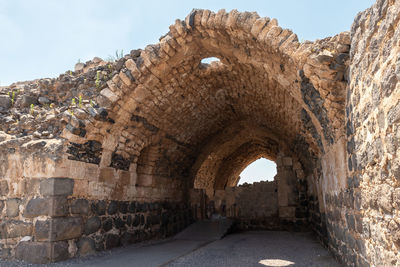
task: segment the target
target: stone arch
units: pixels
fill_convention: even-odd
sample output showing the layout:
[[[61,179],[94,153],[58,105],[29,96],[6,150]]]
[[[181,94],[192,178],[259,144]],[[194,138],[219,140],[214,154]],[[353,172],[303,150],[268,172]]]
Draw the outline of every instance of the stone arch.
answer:
[[[255,143],[248,143],[241,146],[232,154],[222,162],[217,174],[217,179],[214,184],[214,188],[218,189],[222,189],[228,187],[232,187],[237,185],[239,181],[239,174],[250,164],[261,157],[266,158],[275,162],[276,160],[275,156],[270,152],[268,148],[261,144]]]
[[[301,161],[302,170],[311,184],[312,194],[320,196],[322,186],[318,181],[321,171],[321,159],[344,134],[343,123],[344,118],[345,58],[339,53],[338,44],[346,42],[346,34],[313,43],[309,42],[299,43],[295,34],[279,27],[275,19],[261,18],[255,13],[240,13],[234,10],[227,14],[224,10],[215,13],[205,10],[194,10],[184,21],[177,20],[166,35],[160,38],[160,43],[151,45],[124,58],[120,72],[107,82],[107,87],[101,91],[97,101],[106,109],[107,117],[101,122],[87,122],[86,139],[102,140],[104,150],[111,150],[128,162],[154,139],[158,140],[163,158],[170,164],[170,178],[181,186],[175,189],[184,193],[179,196],[187,199],[187,188],[191,186],[197,169],[206,158],[213,168],[206,169],[209,183],[214,184],[213,178],[224,171],[220,164],[212,163],[213,154],[206,151],[217,135],[226,140],[233,137],[229,133],[232,125],[240,125],[250,132],[263,128],[287,153]],[[201,60],[207,57],[216,57],[221,60],[207,66],[201,65]],[[162,190],[163,182],[153,182],[154,191]],[[265,138],[247,139],[249,143],[266,142]]]
[[[215,202],[226,215],[238,216],[243,227],[258,227],[242,215],[247,206],[235,206],[231,196],[242,198],[226,186],[235,182],[231,179],[249,162],[262,155],[274,160],[278,167],[278,179],[271,183],[264,183],[242,190],[246,196],[252,197],[251,190],[262,190],[258,196],[269,195],[278,206],[269,211],[266,204],[264,218],[269,218],[272,223],[258,222],[265,228],[299,227],[309,223],[322,236],[326,228],[324,224],[325,201],[323,191],[337,184],[336,170],[341,169],[340,177],[343,181],[346,162],[336,155],[337,150],[344,153],[344,102],[346,61],[348,54],[341,46],[349,44],[349,34],[345,33],[319,41],[299,43],[295,34],[278,26],[277,21],[269,18],[261,18],[255,13],[221,10],[216,13],[206,10],[193,10],[184,21],[178,19],[158,44],[148,46],[143,50],[135,50],[117,62],[99,66],[86,72],[77,72],[77,77],[62,76],[48,85],[41,83],[44,88],[51,87],[55,91],[66,88],[86,88],[88,84],[94,88],[95,104],[75,105],[61,114],[56,128],[63,132],[50,142],[32,142],[18,150],[17,143],[7,137],[7,147],[21,151],[30,147],[44,146],[36,155],[48,163],[35,169],[28,167],[34,160],[30,158],[7,159],[7,161],[21,162],[23,176],[43,179],[43,187],[64,186],[69,189],[62,198],[72,207],[81,197],[87,200],[94,213],[78,215],[67,210],[62,220],[55,214],[38,214],[49,226],[55,221],[73,225],[74,236],[63,236],[64,248],[69,246],[65,241],[82,237],[90,239],[92,234],[82,233],[82,225],[88,225],[96,215],[111,223],[99,236],[100,247],[109,248],[114,246],[113,240],[137,240],[174,234],[196,218],[205,217],[207,203]],[[210,192],[192,189],[198,177]],[[216,57],[221,60],[205,66],[200,61],[207,57]],[[48,193],[36,187],[35,196],[46,198]],[[22,174],[13,174],[7,169],[7,178]],[[57,97],[70,102],[61,92]],[[33,205],[38,201],[33,198],[28,202]],[[99,84],[97,72],[103,77]],[[41,245],[34,241],[31,246]],[[140,236],[132,233],[139,230]]]
[[[261,128],[251,123],[242,121],[231,125],[215,136],[203,148],[192,168],[192,177],[195,188],[203,188],[224,189],[230,178],[235,177],[234,173],[239,174],[241,170],[245,168],[251,161],[262,155],[275,161],[279,150],[279,144],[276,140],[276,136],[270,134],[268,128]]]
[[[205,136],[196,127],[202,127],[206,124],[215,129],[223,122],[217,120],[205,122],[216,112],[232,117],[252,117],[239,100],[251,94],[260,98],[276,97],[270,108],[271,113],[280,113],[285,119],[284,129],[285,135],[290,135],[291,142],[297,138],[293,132],[301,132],[301,127],[306,133],[308,142],[317,152],[333,139],[336,134],[332,132],[330,124],[334,124],[342,118],[336,115],[330,116],[333,121],[329,120],[321,93],[324,89],[324,83],[316,81],[317,77],[306,77],[304,73],[308,72],[316,65],[315,58],[313,64],[301,61],[301,57],[293,57],[294,54],[310,53],[308,45],[300,45],[295,34],[288,30],[282,30],[275,21],[268,18],[259,18],[256,14],[220,11],[216,14],[208,11],[195,10],[183,21],[178,21],[170,28],[170,32],[162,38],[159,44],[147,47],[137,58],[129,59],[125,62],[125,68],[108,83],[109,88],[103,89],[102,94],[111,105],[109,115],[114,121],[111,131],[119,131],[119,126],[131,123],[133,117],[139,117],[151,127],[144,128],[149,131],[158,131],[160,125],[164,123],[162,131],[169,136],[178,136],[177,141],[197,143],[203,141],[199,138]],[[223,64],[217,64],[206,69],[199,69],[200,59],[210,56],[217,56]],[[185,111],[185,106],[177,106],[180,101],[194,108],[190,116],[183,116],[180,112]],[[340,93],[327,94],[330,98],[334,95],[339,99]],[[276,122],[279,118],[269,118],[270,122]],[[305,115],[296,122],[299,113]],[[219,77],[211,82],[208,77]],[[302,95],[302,89],[311,91]],[[190,138],[185,129],[191,129]],[[331,83],[341,83],[332,78]],[[200,89],[193,84],[203,84]],[[261,104],[255,103],[256,108],[264,104]],[[336,112],[334,108],[329,112]],[[324,78],[325,83],[330,81]],[[264,56],[267,52],[268,58]]]

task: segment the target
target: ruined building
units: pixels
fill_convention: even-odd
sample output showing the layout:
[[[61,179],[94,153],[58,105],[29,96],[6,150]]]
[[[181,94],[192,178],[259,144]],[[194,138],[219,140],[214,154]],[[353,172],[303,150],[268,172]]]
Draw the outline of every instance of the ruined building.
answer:
[[[166,237],[178,232],[194,221],[218,214],[234,219],[237,229],[275,229],[299,231],[312,229],[321,241],[345,265],[370,266],[400,266],[400,258],[400,0],[378,0],[372,7],[357,15],[350,31],[315,42],[299,42],[297,36],[289,30],[280,28],[275,19],[261,18],[255,13],[230,11],[193,10],[184,21],[178,19],[158,44],[148,46],[143,50],[135,50],[114,62],[105,62],[98,58],[82,64],[55,79],[40,79],[0,88],[0,257],[35,262],[57,261],[139,241]],[[277,162],[277,175],[274,180],[245,187],[236,187],[238,174],[250,163],[261,156]],[[204,65],[202,59],[214,56],[220,60]]]

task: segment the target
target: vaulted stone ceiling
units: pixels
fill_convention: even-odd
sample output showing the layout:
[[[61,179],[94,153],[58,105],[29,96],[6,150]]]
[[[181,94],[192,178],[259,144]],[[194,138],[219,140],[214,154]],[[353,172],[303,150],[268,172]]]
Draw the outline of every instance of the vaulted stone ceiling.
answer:
[[[170,28],[170,32],[161,38],[159,44],[148,46],[139,54],[125,61],[125,68],[108,83],[108,87],[102,90],[103,101],[98,101],[109,107],[109,116],[115,123],[107,125],[97,125],[88,131],[87,139],[104,139],[103,147],[127,159],[135,161],[144,147],[167,139],[171,144],[162,147],[169,147],[168,158],[181,164],[183,160],[196,156],[209,139],[230,125],[239,121],[246,121],[268,130],[294,150],[299,150],[306,155],[323,153],[335,139],[343,135],[344,97],[344,74],[349,38],[346,33],[314,43],[309,42],[299,43],[295,34],[278,26],[276,20],[261,18],[255,13],[240,13],[235,10],[229,13],[222,10],[216,13],[205,10],[195,10],[183,21],[178,20]],[[215,56],[221,61],[202,65],[201,59]],[[108,133],[99,135],[107,129]]]

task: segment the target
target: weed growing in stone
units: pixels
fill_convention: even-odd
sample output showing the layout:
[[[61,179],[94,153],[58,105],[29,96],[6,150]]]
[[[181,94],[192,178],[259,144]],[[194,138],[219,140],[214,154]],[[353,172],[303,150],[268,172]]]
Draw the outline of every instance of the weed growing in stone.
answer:
[[[100,71],[97,71],[96,76],[95,85],[96,83],[96,88],[99,88],[100,86]]]
[[[14,105],[15,99],[15,91],[11,91],[13,92],[9,92],[9,97],[10,95],[12,105]]]

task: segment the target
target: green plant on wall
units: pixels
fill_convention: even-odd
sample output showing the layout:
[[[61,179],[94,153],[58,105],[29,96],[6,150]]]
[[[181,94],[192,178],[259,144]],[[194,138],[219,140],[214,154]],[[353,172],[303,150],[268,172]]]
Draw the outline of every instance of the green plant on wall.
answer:
[[[99,88],[100,86],[100,71],[98,70],[96,74],[96,78],[95,82],[96,88]]]
[[[78,104],[79,102],[79,107],[82,108],[82,95],[79,95],[79,96],[78,102],[79,100]]]
[[[9,97],[10,95],[12,105],[14,105],[15,101],[15,91],[11,91],[13,92],[9,92]]]
[[[30,107],[30,114],[33,115],[34,111],[34,104],[31,104]]]
[[[71,103],[71,105],[76,106],[76,102],[75,98],[72,98]]]

